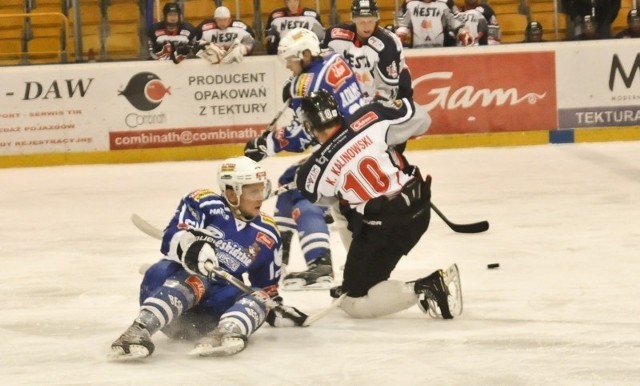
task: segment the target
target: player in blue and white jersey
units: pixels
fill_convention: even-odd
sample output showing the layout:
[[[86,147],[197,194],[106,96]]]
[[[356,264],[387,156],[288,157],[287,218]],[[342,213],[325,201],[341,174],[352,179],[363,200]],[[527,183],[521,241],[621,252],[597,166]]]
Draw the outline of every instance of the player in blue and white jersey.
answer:
[[[150,337],[159,330],[174,339],[199,339],[193,353],[202,356],[232,355],[244,349],[248,339],[266,320],[272,327],[302,325],[304,315],[293,307],[284,306],[286,313],[269,309],[257,297],[272,298],[281,303],[278,293],[281,264],[280,250],[281,244],[280,234],[273,219],[259,211],[269,192],[269,183],[264,169],[246,156],[224,160],[219,166],[217,179],[221,193],[217,194],[207,189],[193,191],[182,198],[173,217],[164,231],[161,248],[163,257],[146,271],[140,287],[140,310],[132,325],[111,345],[111,358],[118,360],[137,359],[151,356],[155,347]],[[246,273],[255,292],[248,294],[211,273],[212,267],[216,267],[239,279]]]
[[[294,110],[294,118],[286,127],[282,127],[270,132],[266,132],[248,142],[245,148],[245,155],[258,161],[282,151],[301,152],[313,145],[313,141],[304,130],[297,116],[302,98],[317,90],[324,90],[334,95],[339,104],[340,112],[347,116],[365,103],[361,89],[353,71],[342,55],[334,52],[321,52],[320,41],[314,33],[306,29],[300,28],[293,30],[281,39],[278,49],[278,57],[294,75],[285,88],[283,100],[291,99],[290,107]],[[329,229],[324,220],[326,208],[314,205],[294,190],[278,196],[275,215],[276,221],[283,234],[283,242],[287,242],[293,231],[297,231],[307,266],[307,271],[290,273],[284,277],[283,287],[289,289],[329,288],[332,284],[333,273],[329,240]],[[297,164],[286,170],[279,182],[283,185],[293,181]]]

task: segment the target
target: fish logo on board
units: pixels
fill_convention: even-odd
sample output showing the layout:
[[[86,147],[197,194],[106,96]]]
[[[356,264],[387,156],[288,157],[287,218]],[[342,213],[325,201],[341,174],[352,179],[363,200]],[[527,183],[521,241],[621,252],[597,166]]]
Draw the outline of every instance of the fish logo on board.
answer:
[[[164,97],[171,94],[170,87],[166,87],[158,76],[149,72],[142,72],[133,76],[129,81],[124,90],[119,91],[117,95],[122,95],[137,109],[143,111],[149,111],[154,109],[160,105]]]

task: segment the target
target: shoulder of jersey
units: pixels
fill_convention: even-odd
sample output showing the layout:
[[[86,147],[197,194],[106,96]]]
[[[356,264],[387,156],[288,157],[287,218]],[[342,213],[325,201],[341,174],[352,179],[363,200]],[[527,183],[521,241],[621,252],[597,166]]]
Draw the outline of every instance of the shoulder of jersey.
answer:
[[[281,7],[283,8],[278,8],[272,11],[270,15],[273,19],[286,16],[286,12],[287,8],[285,7]]]
[[[349,118],[349,123],[348,125],[350,129],[356,132],[360,131],[381,119],[382,115],[379,111],[380,107],[378,103],[371,103],[366,105],[359,109],[353,114]]]
[[[241,20],[233,20],[231,26],[244,29],[248,29],[248,25]]]
[[[195,190],[188,194],[187,196],[191,199],[198,202],[205,201],[203,200],[214,198],[219,198],[220,196],[215,192],[209,189],[204,188],[206,189],[201,189]]]
[[[329,29],[328,34],[332,40],[342,40],[353,41],[355,38],[355,33],[354,26],[349,24],[338,24],[333,26]]]
[[[384,51],[384,48],[388,46],[395,47],[396,43],[392,32],[382,28],[377,28],[373,35],[369,38],[367,44],[373,48],[378,52]]]
[[[275,233],[279,234],[279,230],[276,224],[276,222],[274,218],[270,215],[266,213],[262,212],[260,212],[260,220],[264,225],[273,229]]]
[[[204,31],[212,29],[217,27],[215,20],[211,19],[205,19],[200,23],[199,28]]]
[[[302,15],[305,16],[315,17],[318,16],[318,12],[310,8],[303,8],[303,10]]]

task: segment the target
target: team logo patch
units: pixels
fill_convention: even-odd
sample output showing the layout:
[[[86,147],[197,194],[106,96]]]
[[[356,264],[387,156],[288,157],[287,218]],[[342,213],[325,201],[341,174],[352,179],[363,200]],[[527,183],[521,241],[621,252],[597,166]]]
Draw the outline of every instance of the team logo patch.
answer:
[[[193,192],[190,194],[190,198],[195,199],[193,200],[199,201],[204,198],[213,196],[216,194],[212,191],[207,189],[200,189],[202,190],[197,190]]]
[[[353,73],[347,64],[342,60],[340,60],[331,65],[325,76],[325,81],[336,90],[340,89],[347,79],[353,75]]]
[[[398,74],[396,62],[394,60],[390,65],[386,67],[386,71],[389,76],[394,79],[398,78]]]
[[[305,189],[309,192],[314,192],[315,188],[316,182],[321,173],[321,168],[317,165],[313,165],[305,181]]]
[[[350,126],[353,131],[358,132],[372,122],[376,121],[379,117],[378,116],[375,112],[371,111],[361,117],[357,120],[353,122]]]
[[[300,75],[299,75],[295,85],[294,92],[295,96],[303,96],[307,95],[307,90],[309,90],[315,74],[305,73]]]
[[[354,39],[354,33],[348,30],[340,28],[335,28],[331,30],[331,38],[339,39],[352,40]]]
[[[266,248],[272,249],[275,244],[275,242],[271,237],[266,234],[262,232],[258,232],[257,236],[256,237],[256,241],[266,246],[268,247]]]
[[[379,52],[383,50],[384,48],[384,43],[378,38],[374,36],[372,36],[368,39],[367,44],[372,47],[377,51]]]
[[[255,242],[247,248],[247,252],[251,261],[255,261],[257,257],[257,256],[261,249],[258,244],[259,243]]]

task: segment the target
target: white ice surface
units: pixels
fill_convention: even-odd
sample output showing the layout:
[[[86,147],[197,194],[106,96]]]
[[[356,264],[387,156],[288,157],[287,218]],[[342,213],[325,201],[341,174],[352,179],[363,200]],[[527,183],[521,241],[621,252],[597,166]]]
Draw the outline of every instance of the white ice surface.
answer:
[[[457,261],[460,268],[465,302],[464,315],[451,321],[429,319],[416,307],[391,316],[372,320],[353,320],[337,309],[310,328],[278,329],[264,326],[251,339],[247,349],[235,357],[194,359],[186,356],[192,345],[155,335],[156,353],[144,363],[111,363],[104,359],[111,343],[129,325],[137,313],[139,265],[157,260],[159,243],[136,230],[128,219],[134,212],[163,227],[183,194],[198,187],[215,187],[215,162],[196,162],[0,169],[0,374],[0,385],[214,385],[623,385],[640,384],[640,142],[631,142],[409,152],[408,158],[433,176],[433,202],[454,222],[490,221],[491,229],[485,234],[455,234],[434,213],[429,230],[415,249],[401,261],[391,277],[410,281]],[[330,303],[324,292],[285,292],[286,302],[312,314]],[[277,157],[264,161],[273,179],[298,157]],[[345,253],[337,235],[332,236],[335,266],[343,264]],[[299,252],[292,257],[293,269],[303,267]],[[500,263],[500,269],[487,270],[487,263]]]

